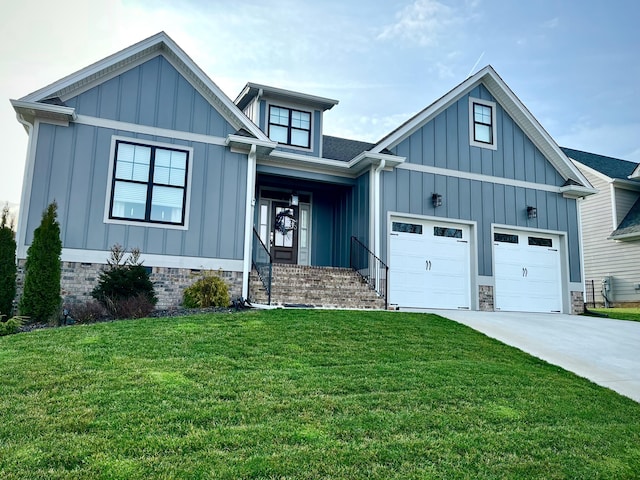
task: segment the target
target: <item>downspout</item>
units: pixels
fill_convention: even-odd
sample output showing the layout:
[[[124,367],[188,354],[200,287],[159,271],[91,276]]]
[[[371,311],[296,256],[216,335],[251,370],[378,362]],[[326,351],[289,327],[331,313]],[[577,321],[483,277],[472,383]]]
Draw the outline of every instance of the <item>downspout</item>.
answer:
[[[23,179],[22,191],[16,228],[16,238],[17,248],[16,255],[17,259],[26,258],[26,237],[27,215],[29,208],[29,196],[26,192],[31,189],[33,162],[31,157],[34,152],[33,144],[34,142],[34,124],[31,123],[24,119],[23,115],[16,113],[17,121],[24,126],[28,134],[28,140],[26,158]]]
[[[380,254],[381,244],[381,225],[380,216],[381,208],[380,201],[381,203],[380,188],[380,173],[385,167],[386,161],[382,159],[374,171],[374,194],[373,192],[374,200],[374,236],[373,253],[379,258],[381,258]]]
[[[374,191],[373,195],[374,199],[374,239],[373,250],[374,254],[377,258],[381,258],[380,254],[381,244],[381,235],[380,214],[381,208],[380,201],[381,203],[380,188],[380,172],[384,169],[386,161],[382,159],[374,171]],[[381,287],[380,282],[381,282],[380,275],[376,274],[376,282],[375,289],[379,292]]]
[[[256,145],[253,144],[248,155],[247,178],[247,186],[245,212],[245,232],[243,260],[242,298],[247,299],[248,297],[249,277],[251,269],[252,259],[253,219],[254,215],[255,201],[254,197],[256,176]]]

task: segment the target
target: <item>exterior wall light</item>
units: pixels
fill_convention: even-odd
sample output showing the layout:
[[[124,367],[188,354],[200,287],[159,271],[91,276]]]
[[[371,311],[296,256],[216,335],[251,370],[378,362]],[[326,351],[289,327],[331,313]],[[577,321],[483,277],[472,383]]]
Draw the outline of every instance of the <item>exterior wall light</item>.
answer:
[[[532,206],[527,206],[527,216],[530,220],[531,219],[537,218],[537,208]]]
[[[299,197],[296,193],[292,193],[291,195],[290,202],[290,206],[298,206],[299,204]]]
[[[441,206],[442,206],[442,195],[435,193],[433,193],[432,196],[432,204],[434,208]]]

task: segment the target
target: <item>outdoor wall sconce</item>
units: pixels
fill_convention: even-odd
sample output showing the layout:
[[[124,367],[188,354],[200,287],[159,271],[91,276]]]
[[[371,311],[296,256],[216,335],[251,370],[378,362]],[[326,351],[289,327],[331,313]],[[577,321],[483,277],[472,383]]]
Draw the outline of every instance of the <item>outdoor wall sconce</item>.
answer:
[[[291,195],[290,202],[290,206],[298,206],[299,204],[299,197],[296,193],[292,193]]]
[[[532,206],[527,206],[527,215],[528,219],[532,219],[537,218],[537,208]]]
[[[432,196],[432,204],[434,208],[441,206],[442,206],[442,195],[435,193],[433,193]]]

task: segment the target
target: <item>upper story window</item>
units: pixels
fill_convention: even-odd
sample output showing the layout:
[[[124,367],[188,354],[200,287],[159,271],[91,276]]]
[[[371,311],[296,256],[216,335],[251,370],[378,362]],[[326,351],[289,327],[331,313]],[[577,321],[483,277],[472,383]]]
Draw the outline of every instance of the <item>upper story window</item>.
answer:
[[[115,154],[108,219],[115,219],[185,226],[185,206],[187,198],[187,177],[190,151],[176,148],[167,148],[155,145],[118,140],[115,143]]]
[[[469,103],[470,119],[469,117],[470,139],[471,146],[477,146],[482,148],[497,149],[496,134],[496,104],[493,102],[473,98],[469,98]]]
[[[279,143],[299,147],[310,148],[311,130],[311,113],[292,109],[274,106],[269,106],[269,138]]]

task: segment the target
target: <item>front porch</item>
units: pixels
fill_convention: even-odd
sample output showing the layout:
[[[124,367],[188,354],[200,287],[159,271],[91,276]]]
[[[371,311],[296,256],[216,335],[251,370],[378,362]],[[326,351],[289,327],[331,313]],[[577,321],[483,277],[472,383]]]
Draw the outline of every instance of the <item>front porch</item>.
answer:
[[[301,305],[328,308],[365,308],[384,309],[386,305],[386,268],[367,248],[370,221],[369,174],[365,173],[357,178],[322,177],[316,180],[291,176],[263,174],[258,175],[256,183],[256,201],[254,213],[254,235],[252,247],[252,269],[248,291],[249,300],[256,303],[280,305]]]

